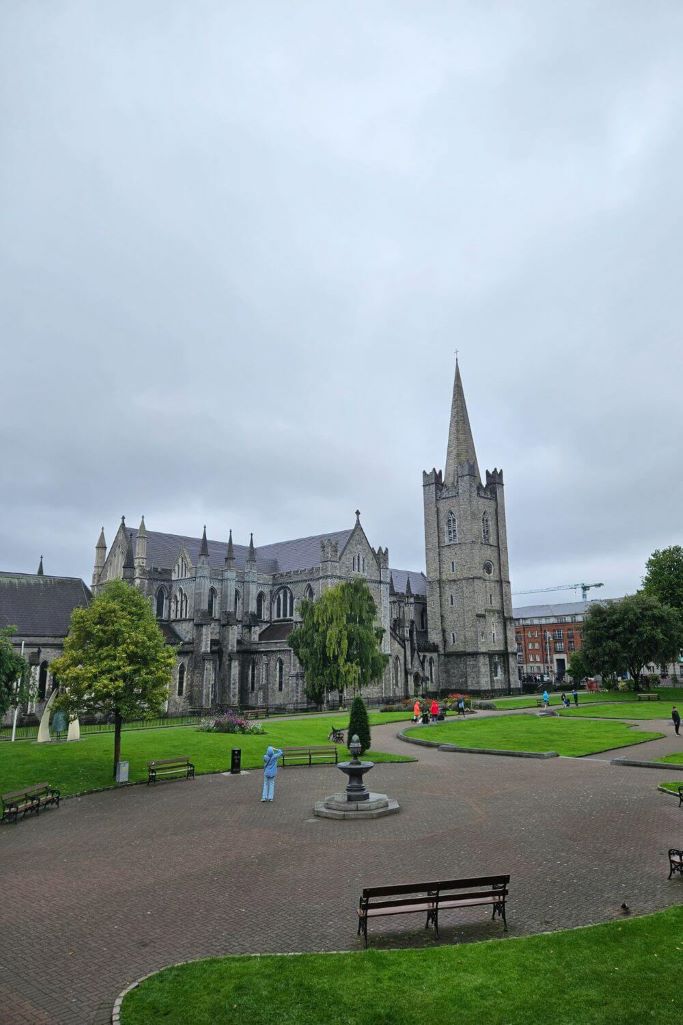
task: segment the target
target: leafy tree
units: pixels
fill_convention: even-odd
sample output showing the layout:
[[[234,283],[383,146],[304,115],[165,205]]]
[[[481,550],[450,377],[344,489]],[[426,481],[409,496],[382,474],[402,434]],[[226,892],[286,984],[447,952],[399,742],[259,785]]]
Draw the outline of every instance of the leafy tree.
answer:
[[[28,664],[25,658],[15,652],[12,643],[12,637],[15,632],[15,628],[11,626],[0,628],[0,718],[11,707],[21,704],[27,695],[26,692],[28,684]]]
[[[582,651],[574,651],[570,656],[568,663],[568,667],[567,671],[574,684],[577,684],[590,675],[590,670]]]
[[[683,612],[683,547],[676,545],[662,550],[653,551],[646,564],[646,574],[643,580],[643,592],[657,598],[663,603]]]
[[[354,698],[351,706],[348,731],[347,743],[349,746],[354,735],[358,736],[362,748],[361,754],[370,748],[371,744],[371,734],[367,709],[365,704],[359,693]]]
[[[634,689],[639,689],[641,673],[644,666],[651,662],[665,664],[675,657],[683,640],[683,620],[678,612],[650,595],[640,592],[614,603],[592,604],[584,622],[582,654],[590,671],[609,677],[628,671],[634,682]]]
[[[381,677],[390,657],[381,652],[380,646],[384,631],[376,626],[376,604],[365,581],[357,579],[326,589],[317,601],[303,601],[301,605],[302,624],[289,636],[289,643],[304,670],[306,694],[319,705],[327,692],[351,687],[354,691]]]
[[[84,712],[98,712],[113,715],[115,729],[114,738],[114,776],[120,758],[121,730],[124,721],[158,714],[166,700],[175,660],[174,650],[166,645],[148,601],[138,590],[122,581],[113,581],[107,585],[88,607],[75,609],[72,615],[69,634],[65,640],[64,653],[52,663],[52,671],[59,677],[60,685],[59,705],[72,715]]]

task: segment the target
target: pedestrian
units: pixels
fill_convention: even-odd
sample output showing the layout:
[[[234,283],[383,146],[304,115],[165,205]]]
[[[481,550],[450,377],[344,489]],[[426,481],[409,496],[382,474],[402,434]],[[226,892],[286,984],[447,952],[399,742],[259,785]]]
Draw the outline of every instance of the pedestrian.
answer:
[[[545,708],[548,708],[550,703],[550,698],[547,689],[545,689],[542,694],[542,698],[544,705]]]
[[[564,708],[569,708],[570,706],[570,702],[568,696],[563,692],[562,691],[561,697],[562,703]]]
[[[460,697],[457,701],[457,711],[458,715],[465,717],[466,713],[465,708],[465,702],[463,697]]]
[[[676,706],[673,706],[671,716],[673,722],[676,735],[679,735],[681,721],[681,717],[678,711]]]
[[[439,706],[437,700],[434,698],[431,703],[430,710],[431,717],[434,722],[437,720],[439,713]]]
[[[264,767],[264,781],[261,802],[272,802],[274,798],[275,782],[277,771],[277,765],[278,759],[284,754],[281,749],[269,746],[263,757]]]
[[[574,703],[577,708],[579,703],[578,696],[578,692],[576,686],[574,686],[572,691],[572,695],[574,702]]]
[[[421,714],[421,707],[419,699],[416,699],[413,708],[413,722],[418,722]]]

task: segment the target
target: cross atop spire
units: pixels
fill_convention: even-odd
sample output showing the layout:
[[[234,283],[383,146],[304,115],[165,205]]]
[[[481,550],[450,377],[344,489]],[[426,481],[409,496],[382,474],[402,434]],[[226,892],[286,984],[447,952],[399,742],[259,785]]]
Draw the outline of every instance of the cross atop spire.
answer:
[[[444,475],[444,484],[455,484],[460,470],[464,463],[473,465],[476,479],[481,483],[481,478],[465,400],[462,382],[457,357],[456,362],[446,464]]]

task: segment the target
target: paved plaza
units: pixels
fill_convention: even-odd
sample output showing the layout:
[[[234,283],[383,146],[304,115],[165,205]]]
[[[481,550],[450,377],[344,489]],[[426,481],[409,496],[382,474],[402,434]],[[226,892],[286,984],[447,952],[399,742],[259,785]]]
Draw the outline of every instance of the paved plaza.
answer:
[[[140,786],[67,800],[60,808],[0,830],[1,940],[4,1021],[17,1025],[105,1025],[117,993],[132,980],[175,961],[228,953],[359,949],[355,910],[362,885],[510,871],[509,937],[613,919],[625,901],[636,915],[682,902],[683,880],[667,881],[667,848],[683,841],[683,816],[675,800],[655,790],[667,771],[609,766],[609,754],[582,759],[531,759],[455,754],[408,746],[396,739],[397,725],[373,729],[375,747],[417,755],[419,763],[376,765],[367,782],[400,801],[401,814],[363,824],[313,818],[314,801],[338,788],[341,774],[332,766],[285,769],[279,773],[275,804],[260,804],[260,772],[234,777],[216,775],[151,787]],[[501,937],[502,929],[480,908],[443,917],[441,943]],[[373,946],[418,946],[436,942],[414,919],[373,922],[369,935]],[[641,758],[675,746],[670,738],[634,749]]]

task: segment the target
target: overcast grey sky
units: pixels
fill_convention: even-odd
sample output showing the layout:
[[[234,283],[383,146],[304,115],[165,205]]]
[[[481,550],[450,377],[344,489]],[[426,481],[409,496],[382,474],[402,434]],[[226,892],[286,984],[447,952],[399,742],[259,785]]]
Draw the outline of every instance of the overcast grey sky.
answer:
[[[636,588],[651,550],[682,541],[681,402],[682,361],[683,7],[678,0],[638,2],[302,2],[5,0],[0,11],[0,326],[2,341],[0,568],[33,571],[43,551],[47,572],[90,576],[99,527],[110,542],[122,512],[134,526],[144,512],[148,528],[209,536],[264,543],[352,526],[357,505],[371,544],[388,544],[392,566],[423,568],[422,469],[443,466],[456,347],[481,467],[504,467],[513,591],[599,579],[606,597]]]

